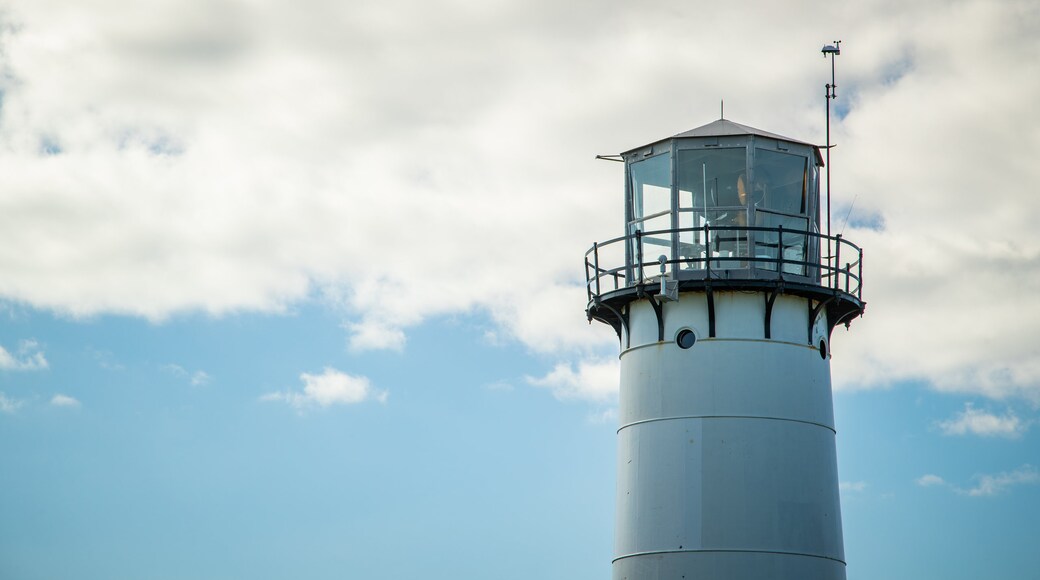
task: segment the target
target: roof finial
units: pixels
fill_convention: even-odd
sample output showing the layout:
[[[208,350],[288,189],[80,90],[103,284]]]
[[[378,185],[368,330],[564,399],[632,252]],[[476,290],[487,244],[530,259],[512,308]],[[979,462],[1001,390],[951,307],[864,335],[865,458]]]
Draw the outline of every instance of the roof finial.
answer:
[[[724,120],[724,99],[720,99],[720,120]]]

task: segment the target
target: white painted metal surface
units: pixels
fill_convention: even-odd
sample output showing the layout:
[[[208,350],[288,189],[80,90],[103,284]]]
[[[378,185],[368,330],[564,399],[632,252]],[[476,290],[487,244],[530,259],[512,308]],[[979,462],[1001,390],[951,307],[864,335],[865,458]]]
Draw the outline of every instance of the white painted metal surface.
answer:
[[[631,303],[628,336],[622,336],[621,387],[614,578],[618,580],[697,579],[845,579],[845,570],[838,489],[829,363],[817,347],[827,336],[826,320],[817,320],[810,329],[807,298],[779,295],[772,311],[771,339],[764,339],[765,295],[757,292],[715,292],[716,337],[709,337],[706,294],[688,291],[676,302],[663,303],[665,341],[658,342],[657,317],[646,299]],[[684,328],[693,329],[698,339],[692,348],[682,350],[673,339]]]

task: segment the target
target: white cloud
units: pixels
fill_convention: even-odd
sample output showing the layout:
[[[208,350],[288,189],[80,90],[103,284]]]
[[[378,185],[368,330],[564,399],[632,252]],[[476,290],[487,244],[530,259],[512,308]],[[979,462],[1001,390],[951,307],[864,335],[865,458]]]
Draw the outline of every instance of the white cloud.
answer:
[[[843,30],[837,106],[848,114],[832,123],[835,216],[857,199],[846,235],[866,249],[867,316],[833,344],[836,388],[868,388],[913,378],[947,391],[1040,401],[1040,355],[1031,339],[1040,322],[1040,232],[1031,221],[1040,205],[1031,184],[1040,183],[1040,78],[1040,9],[1032,0],[936,0],[839,4],[761,2],[751,22],[745,5],[721,4],[706,15],[698,4],[673,0],[655,3],[514,1],[441,5],[402,1],[364,6],[317,0],[304,11],[287,3],[150,2],[147,9],[123,0],[103,0],[75,6],[55,0],[13,0],[3,14],[0,168],[5,176],[0,296],[75,316],[115,312],[161,320],[177,312],[283,311],[324,291],[339,297],[352,351],[404,348],[408,328],[438,315],[472,311],[490,312],[497,337],[520,340],[528,349],[574,360],[617,348],[608,328],[589,329],[582,315],[581,256],[589,244],[621,233],[623,173],[618,164],[593,161],[593,154],[616,152],[714,120],[722,97],[733,120],[815,142],[823,141],[822,87],[831,72],[819,55],[821,29]],[[759,42],[733,47],[732,29]]]
[[[484,385],[484,389],[492,391],[507,392],[515,390],[511,382],[504,380],[498,380]]]
[[[960,435],[971,434],[990,437],[995,436],[1010,438],[1019,438],[1029,427],[1029,422],[1022,420],[1010,410],[1002,416],[995,415],[974,408],[971,403],[966,403],[964,412],[958,413],[955,417],[937,424],[945,435]]]
[[[943,391],[979,394],[997,398],[1021,396],[1040,402],[1040,358],[1032,339],[1040,314],[1033,298],[1040,287],[1040,232],[1028,225],[1040,204],[1032,186],[1040,180],[1040,166],[1027,161],[1040,153],[1040,112],[1018,99],[1023,94],[1040,97],[1040,76],[1037,62],[1029,63],[1029,78],[1014,82],[1010,94],[1002,88],[1018,62],[1014,54],[1040,55],[1040,38],[1033,32],[1040,23],[1040,10],[1035,3],[1011,2],[999,6],[975,1],[952,4],[927,18],[928,23],[902,21],[877,35],[888,38],[889,54],[894,52],[889,82],[875,84],[856,79],[851,112],[839,128],[835,184],[843,206],[857,193],[856,214],[880,217],[886,226],[879,232],[852,225],[846,233],[866,248],[869,311],[835,350],[836,374],[842,387],[884,384],[907,379],[924,380]],[[938,2],[928,2],[899,8],[904,15],[937,8]],[[1007,136],[1021,143],[1012,150],[992,146]],[[990,193],[999,197],[999,204],[976,203]],[[964,283],[966,271],[976,283]]]
[[[49,364],[39,346],[35,340],[30,339],[20,341],[19,346],[15,354],[11,353],[2,346],[0,346],[0,369],[4,370],[27,371],[40,370],[48,368]]]
[[[191,372],[179,365],[171,363],[162,366],[161,368],[163,371],[185,379],[193,386],[202,386],[207,384],[213,379],[209,374],[202,370]]]
[[[79,407],[81,403],[73,397],[61,394],[55,394],[50,401],[50,405],[61,407]]]
[[[944,479],[939,476],[932,474],[926,474],[916,480],[917,485],[924,487],[939,486],[943,486],[947,484]]]
[[[972,488],[958,491],[967,495],[976,497],[991,496],[1003,493],[1013,486],[1040,483],[1040,474],[1034,466],[1025,465],[1011,472],[1004,472],[992,475],[986,474],[976,476],[977,485]]]
[[[839,482],[839,490],[842,492],[863,492],[868,486],[867,482],[860,481],[856,482]]]
[[[349,340],[349,349],[353,352],[362,352],[372,350],[391,350],[400,351],[404,348],[406,341],[405,333],[400,328],[385,324],[377,320],[366,319],[359,323],[349,323],[345,326],[351,334]]]
[[[332,368],[326,367],[320,376],[303,372],[300,377],[304,384],[302,391],[288,391],[267,393],[261,397],[261,401],[282,401],[301,411],[315,406],[324,407],[341,404],[356,404],[368,401],[386,402],[388,395],[387,391],[373,388],[368,378],[360,376],[353,376]]]
[[[589,413],[588,418],[589,422],[596,424],[612,423],[617,421],[619,416],[617,406],[610,406]]]
[[[18,409],[24,405],[24,401],[10,398],[4,393],[0,391],[0,412],[11,414],[15,413]]]
[[[950,483],[936,475],[928,474],[916,480],[917,484],[923,487],[937,486],[948,487],[958,494],[973,497],[986,497],[998,495],[1006,492],[1012,487],[1021,485],[1040,484],[1040,472],[1034,466],[1026,464],[1010,472],[1002,472],[995,474],[979,474],[973,477],[975,483],[974,487],[964,488]]]
[[[100,368],[111,371],[121,371],[125,370],[125,366],[117,361],[112,352],[97,350],[92,348],[88,348],[87,351],[94,360],[96,361]]]
[[[617,400],[619,385],[619,362],[614,358],[609,359],[579,360],[576,371],[571,363],[559,363],[544,378],[527,377],[527,381],[534,386],[550,389],[556,398],[562,400],[579,400],[598,403],[611,403]]]
[[[500,337],[498,333],[493,330],[485,330],[483,334],[483,339],[485,343],[494,346],[502,346],[504,343],[503,339]]]

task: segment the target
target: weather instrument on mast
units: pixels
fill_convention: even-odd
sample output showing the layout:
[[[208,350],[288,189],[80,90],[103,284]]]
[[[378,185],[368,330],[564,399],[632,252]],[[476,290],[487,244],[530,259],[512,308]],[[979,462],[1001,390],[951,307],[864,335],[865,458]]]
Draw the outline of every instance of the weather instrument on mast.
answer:
[[[831,237],[831,217],[832,213],[831,206],[831,166],[830,151],[832,147],[830,135],[830,101],[836,98],[835,57],[840,55],[840,48],[841,40],[837,40],[831,45],[825,45],[821,50],[824,58],[831,57],[831,69],[832,75],[830,83],[825,85],[826,113],[826,144],[825,148],[826,162],[826,191],[827,213],[827,235]],[[828,248],[827,259],[832,260],[832,247],[828,241]]]

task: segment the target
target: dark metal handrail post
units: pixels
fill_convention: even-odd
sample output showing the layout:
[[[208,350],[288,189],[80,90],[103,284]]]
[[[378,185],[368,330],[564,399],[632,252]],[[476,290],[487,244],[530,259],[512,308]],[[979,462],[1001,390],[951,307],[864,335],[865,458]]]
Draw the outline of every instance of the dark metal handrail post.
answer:
[[[587,298],[588,302],[592,302],[592,295],[591,284],[592,282],[589,276],[589,267],[590,265],[586,254],[584,262],[585,271],[586,277],[586,282]]]
[[[594,270],[596,274],[595,282],[596,288],[596,293],[597,299],[601,295],[600,280],[600,272],[598,256],[598,242],[594,242],[593,248],[594,260]]]
[[[857,295],[858,298],[862,300],[863,269],[863,254],[862,249],[859,251],[858,268]]]
[[[641,230],[637,229],[636,232],[637,252],[638,272],[639,273],[637,284],[642,284],[644,279],[643,264],[643,251],[641,239],[642,235]]]
[[[704,229],[705,248],[706,246],[705,258],[706,278],[710,280],[711,270],[711,247],[712,245],[710,239],[710,226],[705,222]]]
[[[778,241],[777,256],[779,261],[777,263],[777,268],[778,276],[782,277],[784,261],[784,255],[783,232],[783,228],[782,224],[778,226]]]
[[[833,283],[833,287],[836,291],[839,288],[838,273],[840,273],[840,263],[841,239],[842,235],[838,234],[835,239],[834,254],[834,259],[832,264],[828,264],[830,270],[833,274],[834,278]]]

